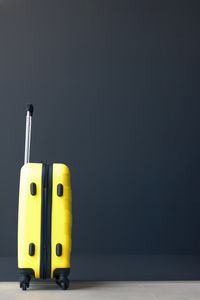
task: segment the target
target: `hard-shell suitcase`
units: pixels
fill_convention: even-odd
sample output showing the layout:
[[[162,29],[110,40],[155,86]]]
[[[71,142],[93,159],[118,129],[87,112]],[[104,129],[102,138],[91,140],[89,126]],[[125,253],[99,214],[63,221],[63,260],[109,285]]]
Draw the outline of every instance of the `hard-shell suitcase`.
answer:
[[[18,219],[18,264],[20,287],[24,290],[28,287],[32,277],[45,279],[50,278],[55,278],[58,285],[63,289],[68,288],[69,283],[68,278],[70,267],[71,237],[72,217],[72,197],[70,181],[70,174],[69,169],[66,165],[58,163],[49,164],[41,163],[29,163],[30,153],[31,125],[32,121],[33,108],[32,104],[27,106],[26,127],[25,150],[25,157],[24,164],[21,169],[20,176]]]

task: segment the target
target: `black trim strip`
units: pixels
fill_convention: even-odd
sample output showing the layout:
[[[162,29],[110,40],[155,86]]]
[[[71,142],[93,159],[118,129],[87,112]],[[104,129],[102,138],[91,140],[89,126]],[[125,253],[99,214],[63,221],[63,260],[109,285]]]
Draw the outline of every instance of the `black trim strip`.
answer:
[[[53,273],[53,277],[57,278],[59,275],[63,275],[67,280],[68,277],[70,272],[70,268],[56,268]]]
[[[42,169],[42,190],[41,216],[41,238],[40,257],[40,278],[45,279],[46,277],[46,272],[45,268],[46,264],[46,214],[47,192],[47,165],[45,164],[43,164]]]
[[[47,278],[51,278],[51,224],[52,206],[52,177],[53,169],[52,164],[49,164],[48,169],[48,196],[47,216],[47,233],[46,231],[47,237],[47,259],[46,272],[46,276]]]
[[[42,197],[41,218],[41,238],[40,259],[40,278],[44,279],[52,277],[51,276],[51,226],[52,204],[52,164],[46,165],[48,164],[43,164],[42,171]]]
[[[35,273],[33,269],[31,268],[18,268],[18,273],[21,280],[22,275],[23,276],[30,276],[34,278],[35,277]]]

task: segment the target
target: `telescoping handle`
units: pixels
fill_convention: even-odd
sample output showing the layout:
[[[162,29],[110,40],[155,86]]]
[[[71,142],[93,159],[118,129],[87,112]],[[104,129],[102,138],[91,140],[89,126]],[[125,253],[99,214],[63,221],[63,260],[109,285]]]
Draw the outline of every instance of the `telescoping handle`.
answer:
[[[33,106],[32,104],[28,104],[27,106],[26,123],[25,140],[25,149],[24,160],[24,164],[26,164],[30,162],[30,152],[31,136],[31,128],[32,120],[33,110]]]

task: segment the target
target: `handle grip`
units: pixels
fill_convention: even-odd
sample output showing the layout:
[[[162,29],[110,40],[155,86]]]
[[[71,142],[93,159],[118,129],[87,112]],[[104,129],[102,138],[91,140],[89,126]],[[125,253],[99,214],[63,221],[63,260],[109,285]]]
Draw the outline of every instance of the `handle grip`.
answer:
[[[34,108],[32,104],[27,104],[26,108],[27,112],[29,112],[32,117],[33,114]]]

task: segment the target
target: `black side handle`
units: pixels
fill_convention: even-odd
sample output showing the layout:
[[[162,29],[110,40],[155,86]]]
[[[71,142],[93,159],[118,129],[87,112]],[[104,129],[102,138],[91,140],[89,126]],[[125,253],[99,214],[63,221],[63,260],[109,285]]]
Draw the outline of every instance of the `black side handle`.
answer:
[[[33,181],[30,185],[30,189],[31,195],[36,195],[36,185]]]
[[[57,245],[56,243],[56,254],[57,256],[61,256],[62,254],[62,244],[58,243]]]
[[[35,250],[35,244],[34,243],[30,243],[29,246],[29,254],[30,256],[34,256]]]
[[[57,187],[57,194],[60,198],[63,194],[63,185],[62,184],[58,184]]]

